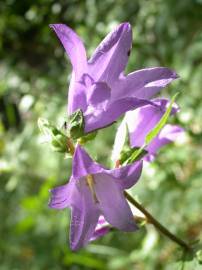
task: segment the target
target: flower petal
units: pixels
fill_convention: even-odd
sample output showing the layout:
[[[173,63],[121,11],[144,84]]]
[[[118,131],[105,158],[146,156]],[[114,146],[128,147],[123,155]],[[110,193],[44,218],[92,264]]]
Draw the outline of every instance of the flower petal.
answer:
[[[68,95],[68,114],[70,115],[78,109],[80,109],[83,111],[85,111],[87,107],[86,96],[86,87],[83,83],[79,81],[75,81],[75,75],[73,71],[72,76],[70,83]]]
[[[184,129],[179,126],[175,125],[170,125],[168,124],[164,126],[164,127],[160,132],[156,138],[151,142],[147,148],[148,151],[153,155],[155,155],[159,149],[165,145],[170,143],[174,141],[180,136],[184,133]]]
[[[105,172],[107,173],[116,179],[117,183],[121,188],[122,189],[127,189],[132,187],[139,179],[141,175],[143,162],[142,161],[138,161],[130,165],[125,166],[111,170]]]
[[[148,68],[140,70],[138,70],[134,72],[129,74],[125,77],[116,82],[113,87],[117,90],[113,92],[113,96],[114,100],[121,97],[125,97],[127,96],[140,98],[145,99],[149,99],[159,92],[159,91],[170,83],[174,80],[178,78],[177,74],[173,71],[167,68],[161,67],[156,67],[152,68]]]
[[[70,181],[68,184],[61,186],[55,188],[50,190],[51,194],[51,198],[49,203],[49,207],[58,209],[62,209],[70,206],[72,202],[72,196],[74,188],[74,186],[73,182]]]
[[[87,98],[87,103],[90,104],[96,108],[100,104],[104,102],[107,104],[108,104],[111,94],[111,90],[107,84],[103,82],[96,82],[98,83],[94,83],[90,89],[88,89]]]
[[[132,32],[131,27],[129,23],[122,23],[113,31],[109,33],[97,48],[89,61],[89,71],[91,75],[95,80],[104,81],[108,82],[110,84],[114,79],[118,79],[119,76],[123,71],[128,61],[128,58],[132,43]]]
[[[91,241],[97,240],[99,238],[107,234],[110,230],[109,224],[108,226],[104,226],[99,228],[96,228],[93,235],[90,240]]]
[[[94,175],[95,186],[94,186],[97,198],[99,202],[98,204],[102,213],[106,220],[108,222],[113,226],[121,230],[126,231],[133,231],[137,229],[137,228],[134,221],[132,213],[128,204],[120,187],[116,182],[116,180],[109,175],[105,174],[106,173],[102,173],[100,174]]]
[[[63,24],[51,24],[50,26],[55,32],[65,49],[65,50],[69,57],[74,70],[74,72],[76,76],[76,78],[78,78],[84,73],[85,73],[87,62],[86,53],[85,48],[82,41],[79,37],[72,29],[67,26]]]
[[[72,172],[72,176],[77,179],[87,175],[89,174],[93,174],[101,172],[104,169],[98,163],[94,162],[84,149],[79,145],[77,145],[73,158],[73,165]]]
[[[90,192],[84,180],[85,179],[80,179],[80,186],[78,187],[77,185],[77,192],[74,197],[74,205],[72,208],[71,222],[70,235],[70,245],[72,250],[76,250],[85,246],[90,240],[94,233],[97,222],[100,214],[99,210],[93,200],[92,194]]]
[[[63,24],[53,24],[49,26],[55,31],[55,32],[64,47],[66,52],[70,59],[73,69],[69,90],[68,97],[68,114],[70,115],[79,108],[85,111],[86,108],[85,85],[80,82],[81,78],[83,74],[87,72],[87,60],[85,48],[82,41],[76,33],[72,29],[67,26]]]
[[[125,99],[118,100],[112,103],[108,103],[106,107],[106,103],[100,103],[100,106],[95,107],[91,106],[89,106],[87,111],[84,113],[85,121],[85,132],[89,132],[93,130],[99,129],[107,126],[111,124],[117,120],[121,115],[127,111],[132,110],[144,105],[152,103],[150,101],[141,99],[133,98],[123,98]]]
[[[130,142],[131,147],[141,147],[144,143],[145,138],[148,133],[153,129],[160,120],[165,112],[170,103],[169,100],[165,99],[154,99],[152,105],[150,104],[139,108],[133,111],[129,112],[127,112],[125,117],[129,132]],[[172,114],[176,113],[178,111],[178,107],[175,103],[172,109]]]
[[[96,227],[93,235],[90,240],[91,241],[97,240],[99,238],[103,236],[109,232],[110,230],[110,226],[108,222],[106,222],[105,218],[102,216],[100,216]]]

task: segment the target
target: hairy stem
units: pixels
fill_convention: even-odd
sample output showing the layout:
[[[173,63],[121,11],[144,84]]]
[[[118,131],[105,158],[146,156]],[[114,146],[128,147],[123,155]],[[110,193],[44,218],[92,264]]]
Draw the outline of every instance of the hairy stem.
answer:
[[[130,194],[125,191],[124,190],[124,194],[127,200],[138,209],[145,215],[149,223],[153,224],[156,228],[166,236],[176,243],[182,247],[186,250],[191,250],[191,247],[185,242],[184,241],[173,234],[165,227],[150,214],[144,207],[133,198]]]

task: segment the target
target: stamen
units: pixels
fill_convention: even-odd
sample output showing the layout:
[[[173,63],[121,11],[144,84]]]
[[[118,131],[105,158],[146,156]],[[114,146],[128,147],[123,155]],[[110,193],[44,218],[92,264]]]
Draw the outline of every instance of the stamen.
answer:
[[[99,203],[99,201],[98,201],[94,187],[95,183],[93,176],[89,174],[89,175],[86,176],[86,180],[87,184],[88,185],[93,197],[93,199],[95,203]]]

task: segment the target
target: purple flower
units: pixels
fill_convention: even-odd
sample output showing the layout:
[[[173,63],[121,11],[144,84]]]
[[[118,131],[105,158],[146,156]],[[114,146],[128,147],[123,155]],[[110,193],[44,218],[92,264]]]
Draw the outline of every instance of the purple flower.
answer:
[[[77,146],[73,159],[72,175],[70,179],[69,183],[51,190],[52,195],[49,206],[53,208],[60,209],[71,207],[72,211],[71,218],[70,241],[70,245],[73,250],[79,249],[87,244],[90,240],[97,235],[95,230],[100,216],[104,216],[105,220],[114,227],[124,231],[133,231],[137,229],[133,217],[133,215],[123,193],[124,189],[129,188],[135,184],[141,175],[142,165],[142,161],[139,161],[131,165],[111,170],[106,169],[94,162],[80,146]]]
[[[70,115],[78,109],[82,110],[85,120],[85,132],[89,132],[99,128],[105,127],[113,122],[125,112],[149,103],[148,99],[155,95],[165,86],[177,78],[176,73],[168,68],[160,67],[147,68],[133,72],[124,76],[124,70],[127,64],[132,44],[132,31],[129,23],[121,23],[115,30],[108,34],[95,51],[91,58],[87,60],[86,52],[82,41],[76,33],[64,24],[55,24],[51,25],[64,47],[70,59],[73,69],[69,90],[68,101],[68,112]]]
[[[129,133],[130,143],[131,147],[139,147],[143,146],[146,135],[153,129],[162,117],[166,110],[169,105],[169,101],[165,99],[156,99],[152,101],[154,105],[147,105],[137,109],[135,111],[127,112],[125,118]],[[162,129],[159,133],[156,138],[154,138],[151,142],[146,148],[149,154],[146,156],[146,160],[151,161],[155,156],[158,150],[165,145],[176,140],[178,136],[180,136],[184,131],[180,126],[167,124]],[[171,114],[176,114],[179,110],[178,106],[174,103]]]

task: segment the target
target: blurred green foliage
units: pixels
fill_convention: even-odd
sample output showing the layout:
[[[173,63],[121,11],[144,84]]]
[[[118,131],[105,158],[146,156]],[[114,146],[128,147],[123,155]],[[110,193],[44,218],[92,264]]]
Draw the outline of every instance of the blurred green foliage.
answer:
[[[177,91],[181,93],[177,100],[182,110],[173,121],[184,126],[187,131],[187,136],[177,144],[163,148],[156,161],[150,165],[145,166],[142,178],[132,191],[147,208],[165,225],[184,239],[192,241],[201,238],[202,219],[201,215],[202,191],[202,61],[202,0],[154,0],[150,1],[142,0],[127,1],[119,0],[63,0],[57,1],[43,0],[5,0],[0,2],[0,153],[0,230],[1,234],[0,249],[0,270],[46,270],[70,269],[75,270],[85,269],[140,270],[173,270],[177,269],[198,270],[202,268],[195,260],[182,263],[180,259],[181,254],[176,245],[158,234],[152,226],[147,226],[132,234],[113,232],[76,253],[70,251],[68,245],[68,237],[69,211],[56,211],[48,209],[49,188],[64,183],[71,172],[71,163],[61,155],[53,152],[43,144],[37,126],[37,118],[44,117],[61,128],[66,118],[66,108],[67,86],[71,72],[71,67],[60,44],[48,26],[51,23],[63,22],[76,30],[85,42],[89,56],[105,35],[118,23],[128,21],[132,24],[134,43],[127,71],[145,67],[161,65],[175,69],[181,78],[161,94],[171,96]],[[106,164],[110,163],[109,157],[117,124],[99,132],[94,142],[89,142],[87,148],[97,160]]]

